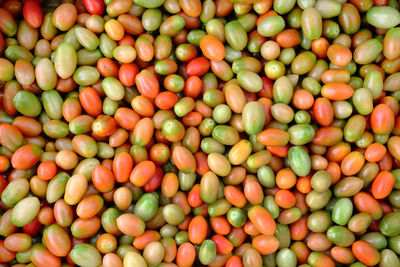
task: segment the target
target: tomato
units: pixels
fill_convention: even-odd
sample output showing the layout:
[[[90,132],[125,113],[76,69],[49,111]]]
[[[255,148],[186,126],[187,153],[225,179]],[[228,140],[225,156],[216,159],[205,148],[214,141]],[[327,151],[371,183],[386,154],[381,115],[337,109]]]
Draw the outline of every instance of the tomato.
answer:
[[[23,16],[25,20],[31,27],[35,28],[39,28],[42,24],[43,19],[43,15],[42,10],[38,2],[33,0],[30,0],[25,2],[23,9]]]
[[[101,0],[82,0],[84,5],[84,6],[88,12],[94,15],[102,15],[104,11],[104,2]]]

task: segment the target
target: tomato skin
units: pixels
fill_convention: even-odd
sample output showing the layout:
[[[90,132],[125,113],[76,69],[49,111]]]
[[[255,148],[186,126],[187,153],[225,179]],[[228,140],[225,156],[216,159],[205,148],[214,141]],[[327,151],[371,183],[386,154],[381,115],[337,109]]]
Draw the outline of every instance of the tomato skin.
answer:
[[[297,46],[300,42],[300,36],[297,30],[293,29],[287,29],[281,32],[276,36],[276,40],[280,47],[286,48],[293,47]]]
[[[279,206],[283,208],[289,208],[293,207],[296,203],[296,199],[292,192],[288,190],[284,189],[283,189],[276,192],[275,197],[275,201],[278,205]]]
[[[286,132],[280,129],[268,128],[257,135],[257,141],[261,143],[269,147],[269,146],[274,147],[280,147],[284,146],[288,143],[289,139],[289,134]]]
[[[58,257],[66,257],[71,248],[71,240],[69,236],[65,230],[57,224],[53,224],[47,228],[46,229],[43,235],[43,239],[46,246],[52,254]]]
[[[342,160],[341,165],[341,169],[343,174],[347,176],[355,175],[359,171],[360,171],[363,166],[365,162],[364,155],[357,151],[352,151]]]
[[[101,75],[105,77],[112,77],[117,78],[118,76],[118,65],[112,60],[108,58],[102,58],[98,60],[97,64],[97,68]]]
[[[125,63],[121,65],[121,66],[118,73],[118,77],[121,82],[124,86],[131,86],[135,85],[135,78],[136,76],[139,72],[139,70],[136,64],[134,63]]]
[[[227,267],[242,267],[243,265],[241,258],[235,255],[234,255],[232,256],[228,259],[228,260],[225,265]]]
[[[195,184],[191,189],[189,192],[188,197],[188,202],[191,207],[199,207],[204,203],[201,198],[200,193],[200,186],[199,184]]]
[[[350,62],[352,58],[352,54],[349,48],[348,48],[341,44],[332,44],[327,50],[327,55],[330,60],[333,64],[337,66],[342,67],[346,66]]]
[[[320,124],[323,126],[329,126],[332,122],[334,118],[334,111],[333,107],[331,103],[328,99],[324,98],[317,98],[314,103],[313,109],[314,113],[315,120]]]
[[[303,217],[294,223],[290,225],[289,230],[290,228],[290,233],[293,240],[295,240],[300,241],[306,238],[306,237],[309,233],[310,232],[307,226],[307,221],[308,217],[309,216],[305,215]]]
[[[155,174],[151,177],[149,181],[144,185],[143,189],[147,192],[152,192],[156,190],[160,186],[162,181],[163,175],[164,174],[162,168],[161,168],[157,166]]]
[[[191,60],[188,64],[186,68],[186,71],[187,75],[192,76],[201,76],[208,72],[208,71],[210,67],[210,61],[203,57],[198,57],[196,58]]]
[[[382,208],[381,207],[378,202],[374,197],[369,194],[365,192],[358,192],[353,198],[353,202],[355,206],[360,213],[363,212],[367,213],[371,216],[373,220],[377,220],[381,218],[383,214]]]
[[[131,105],[132,107],[140,116],[145,117],[153,117],[154,113],[155,113],[154,106],[152,102],[149,98],[142,96],[137,96],[131,101]]]
[[[24,233],[26,233],[32,236],[36,235],[41,229],[42,228],[42,224],[39,222],[38,218],[36,218],[22,228]]]
[[[105,137],[107,137],[114,133],[117,127],[117,123],[114,118],[111,117],[106,115],[99,115],[94,121],[92,125],[92,132],[98,136]]]
[[[262,203],[262,201],[264,197],[263,190],[260,184],[256,181],[247,181],[249,182],[245,182],[244,189],[243,191],[246,198],[250,203],[254,205]]]
[[[229,185],[224,188],[224,194],[226,199],[233,205],[239,208],[243,208],[246,205],[247,201],[242,191],[231,185]]]
[[[196,163],[194,157],[190,151],[185,147],[181,146],[177,146],[179,147],[175,147],[172,153],[172,158],[176,164],[177,168],[183,172],[186,173],[193,173],[196,169]]]
[[[217,216],[215,217],[211,217],[210,219],[210,223],[212,230],[216,233],[220,235],[227,235],[231,230],[231,226],[228,221],[226,217],[222,216]]]
[[[395,121],[395,117],[393,111],[390,107],[385,104],[378,104],[373,110],[370,118],[372,131],[376,134],[389,134],[392,130],[394,126]]]
[[[164,91],[164,92],[159,93],[155,99],[155,104],[159,109],[166,110],[173,108],[174,106],[179,100],[178,95],[177,97],[176,93],[168,91]]]
[[[219,40],[215,37],[211,35],[206,35],[201,39],[200,44],[200,48],[203,52],[204,56],[210,60],[216,61],[220,61],[224,59],[225,55],[225,48],[220,40]]]
[[[314,103],[314,99],[313,95],[309,92],[303,89],[299,89],[294,92],[293,98],[292,100],[293,104],[296,108],[306,110],[312,107]]]
[[[96,90],[90,87],[86,87],[86,88],[82,90],[79,94],[79,100],[83,108],[90,116],[95,117],[99,116],[102,112],[102,102],[100,97]]]
[[[104,2],[101,0],[82,0],[84,6],[88,12],[94,15],[102,15],[104,11]]]
[[[9,262],[13,260],[14,260],[16,253],[7,249],[4,244],[4,241],[2,240],[0,240],[0,262]]]
[[[311,266],[322,267],[334,267],[335,265],[334,261],[332,260],[330,256],[327,255],[320,252],[311,252],[308,258],[308,262]]]
[[[4,175],[0,175],[0,196],[6,187],[7,187],[8,183],[5,176]]]
[[[381,171],[374,180],[372,184],[371,190],[373,195],[375,199],[382,199],[387,197],[391,193],[395,183],[395,178],[393,174],[391,172],[387,171]]]
[[[321,92],[322,96],[330,100],[345,100],[350,98],[354,93],[354,91],[352,87],[347,84],[343,83],[328,83],[322,87]]]
[[[38,2],[31,0],[26,2],[25,3],[23,9],[23,16],[25,20],[30,26],[34,28],[38,28],[41,26],[43,19],[43,14],[40,6]]]
[[[147,70],[143,70],[138,74],[136,75],[135,80],[137,87],[139,91],[142,95],[147,97],[153,99],[158,95],[159,91],[159,83],[156,77],[151,71]]]
[[[365,159],[369,161],[370,162],[376,162],[381,161],[384,157],[387,151],[386,147],[384,145],[377,143],[373,143],[365,150],[364,155]]]
[[[326,58],[327,54],[327,49],[328,51],[329,44],[328,40],[323,37],[321,37],[312,41],[312,52],[319,58]]]
[[[108,192],[112,190],[115,182],[113,173],[106,167],[101,165],[97,165],[93,170],[92,179],[93,184],[98,191],[103,192]]]
[[[0,124],[0,143],[11,152],[14,152],[25,144],[24,137],[20,130],[16,127],[14,125],[6,124]]]
[[[259,235],[255,237],[254,237],[252,241],[253,246],[260,254],[265,255],[270,254],[274,252],[278,249],[279,245],[279,242],[277,238],[271,235]]]
[[[249,219],[262,234],[267,235],[272,235],[275,233],[276,229],[276,224],[274,220],[267,210],[265,210],[262,206],[258,205],[256,205],[249,209],[248,214]]]
[[[218,254],[219,253],[225,255],[230,254],[233,248],[233,247],[232,243],[225,237],[221,235],[215,235],[211,238],[216,244]]]
[[[142,161],[134,167],[130,175],[130,181],[135,185],[139,187],[143,186],[150,181],[153,176],[155,175],[156,171],[156,165],[151,161]]]
[[[387,4],[387,0],[375,0],[373,1],[374,5],[375,6],[386,6]]]
[[[208,226],[207,222],[203,216],[196,216],[190,221],[189,226],[188,232],[191,243],[196,244],[198,245],[202,243],[206,237],[207,233]]]
[[[37,266],[52,266],[56,267],[60,266],[61,267],[61,259],[52,254],[47,248],[42,245],[36,244],[38,245],[33,246],[32,250],[32,254],[31,258],[33,263]]]
[[[191,243],[187,242],[185,242],[178,248],[176,257],[176,261],[179,267],[180,266],[185,267],[192,266],[195,260],[196,254],[195,248],[194,247]]]
[[[354,242],[352,246],[352,251],[355,257],[360,261],[365,264],[369,266],[373,266],[379,263],[380,259],[380,255],[378,251],[369,243],[367,241],[361,240],[357,240],[359,241]]]
[[[49,180],[55,176],[57,171],[57,166],[54,162],[48,161],[43,161],[43,162],[39,164],[37,171],[38,177],[44,180]]]
[[[11,159],[11,163],[13,167],[14,168],[18,170],[27,170],[33,167],[39,162],[42,151],[40,147],[38,145],[34,144],[28,144],[19,148],[13,155]]]
[[[194,99],[198,97],[201,94],[203,86],[202,80],[197,76],[191,76],[185,81],[184,94],[186,96],[192,97]]]
[[[116,182],[122,183],[127,182],[129,181],[129,177],[133,167],[133,160],[131,156],[126,152],[122,152],[118,154],[114,157],[113,164],[113,173],[115,177]]]
[[[127,130],[130,131],[134,129],[137,123],[140,119],[140,116],[133,110],[129,108],[124,107],[120,107],[122,108],[117,109],[116,114],[115,112],[114,119],[117,121],[118,125]]]

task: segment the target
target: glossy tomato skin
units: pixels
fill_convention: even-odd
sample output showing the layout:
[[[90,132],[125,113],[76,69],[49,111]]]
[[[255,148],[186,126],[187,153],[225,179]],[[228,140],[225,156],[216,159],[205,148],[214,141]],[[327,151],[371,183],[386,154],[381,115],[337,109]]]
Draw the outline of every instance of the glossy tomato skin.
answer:
[[[86,9],[90,14],[97,15],[102,15],[104,11],[104,2],[101,0],[83,0],[83,4]]]
[[[28,0],[30,1],[25,2],[23,9],[23,16],[25,20],[30,26],[34,28],[38,28],[41,26],[43,19],[43,15],[42,10],[39,3],[38,2],[33,0]]]

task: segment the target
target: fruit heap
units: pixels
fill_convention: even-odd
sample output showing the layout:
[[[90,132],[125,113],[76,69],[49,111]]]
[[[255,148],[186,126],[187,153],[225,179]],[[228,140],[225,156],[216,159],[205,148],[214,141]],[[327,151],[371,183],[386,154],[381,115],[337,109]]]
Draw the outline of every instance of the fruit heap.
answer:
[[[269,267],[400,266],[400,26],[399,0],[66,0],[58,4],[40,0],[0,0],[0,266],[54,267],[63,266],[104,267],[185,266]]]

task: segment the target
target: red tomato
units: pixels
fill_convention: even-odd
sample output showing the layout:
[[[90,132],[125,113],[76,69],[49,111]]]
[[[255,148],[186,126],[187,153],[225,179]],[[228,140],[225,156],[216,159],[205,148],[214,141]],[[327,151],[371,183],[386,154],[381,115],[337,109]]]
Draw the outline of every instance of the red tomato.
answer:
[[[374,1],[374,6],[386,6],[387,4],[387,0],[374,0],[373,3]]]
[[[134,63],[125,63],[127,64],[122,64],[119,70],[119,74],[118,72],[119,79],[124,86],[133,86],[135,83],[135,78],[136,76],[139,72],[139,70],[136,64]]]
[[[43,14],[40,6],[38,2],[32,0],[28,0],[24,5],[23,10],[23,16],[25,20],[30,26],[34,28],[38,28],[41,26],[43,19]]]
[[[104,10],[104,4],[103,0],[83,0],[83,3],[88,12],[94,15],[102,15]]]

